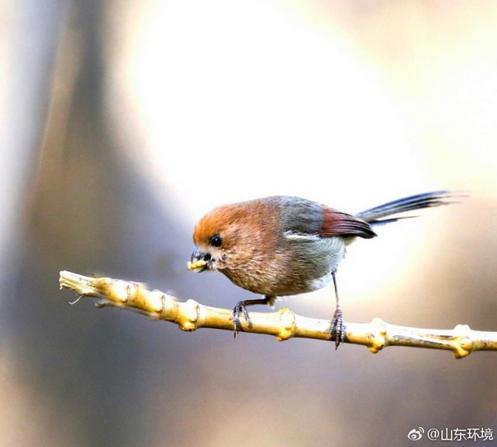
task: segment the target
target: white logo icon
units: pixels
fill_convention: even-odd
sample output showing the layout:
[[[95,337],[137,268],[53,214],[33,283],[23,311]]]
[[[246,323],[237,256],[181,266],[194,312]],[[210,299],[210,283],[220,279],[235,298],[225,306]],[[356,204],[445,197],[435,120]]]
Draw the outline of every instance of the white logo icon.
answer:
[[[407,435],[408,439],[412,441],[417,441],[421,439],[423,437],[424,431],[423,427],[419,427],[411,429]]]

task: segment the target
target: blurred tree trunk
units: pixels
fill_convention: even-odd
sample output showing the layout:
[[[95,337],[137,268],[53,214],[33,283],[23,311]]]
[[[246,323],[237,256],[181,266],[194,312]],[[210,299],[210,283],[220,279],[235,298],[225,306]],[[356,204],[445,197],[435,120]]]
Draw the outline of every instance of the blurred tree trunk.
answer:
[[[0,178],[0,200],[2,204],[2,218],[0,222],[0,270],[2,274],[2,295],[9,292],[5,288],[8,283],[12,284],[16,263],[19,259],[20,216],[27,191],[26,185],[36,162],[39,144],[47,113],[47,105],[49,100],[51,75],[61,26],[69,2],[62,0],[58,1],[42,2],[38,0],[24,0],[18,2],[6,1],[0,2],[0,14],[2,18],[2,37],[0,41],[0,67],[2,75],[0,86],[0,115],[2,122],[0,129],[0,164],[2,171]]]

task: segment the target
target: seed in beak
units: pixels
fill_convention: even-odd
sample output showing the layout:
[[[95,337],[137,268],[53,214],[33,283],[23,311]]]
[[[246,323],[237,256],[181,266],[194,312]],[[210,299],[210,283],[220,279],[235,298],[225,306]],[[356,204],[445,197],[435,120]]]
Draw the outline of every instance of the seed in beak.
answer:
[[[207,262],[202,259],[198,259],[200,260],[192,261],[188,261],[187,266],[188,270],[196,272],[199,272],[206,269],[207,267]]]

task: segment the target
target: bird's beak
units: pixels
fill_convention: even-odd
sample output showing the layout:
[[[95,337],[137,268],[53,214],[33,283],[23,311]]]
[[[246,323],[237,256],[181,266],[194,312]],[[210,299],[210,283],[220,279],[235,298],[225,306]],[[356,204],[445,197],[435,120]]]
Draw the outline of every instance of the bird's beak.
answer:
[[[200,250],[195,250],[191,256],[191,260],[187,264],[188,270],[195,272],[201,272],[209,268],[209,264],[210,254],[201,252]]]

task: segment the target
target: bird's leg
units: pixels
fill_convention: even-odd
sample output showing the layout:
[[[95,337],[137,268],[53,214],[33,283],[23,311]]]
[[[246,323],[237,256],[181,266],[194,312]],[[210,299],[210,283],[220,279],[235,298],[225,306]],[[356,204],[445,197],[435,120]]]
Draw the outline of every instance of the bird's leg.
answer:
[[[266,295],[264,298],[256,299],[244,300],[239,302],[235,305],[233,309],[232,316],[234,328],[234,337],[236,338],[237,334],[242,330],[241,326],[240,317],[242,314],[246,321],[250,324],[249,314],[246,308],[247,306],[258,305],[273,305],[276,299],[276,297]]]
[[[343,319],[343,314],[339,302],[339,298],[336,279],[336,272],[333,270],[332,275],[336,300],[336,307],[334,315],[332,321],[330,334],[335,341],[335,349],[337,349],[341,342],[345,342],[345,327]]]

